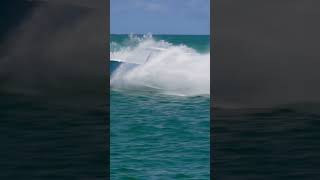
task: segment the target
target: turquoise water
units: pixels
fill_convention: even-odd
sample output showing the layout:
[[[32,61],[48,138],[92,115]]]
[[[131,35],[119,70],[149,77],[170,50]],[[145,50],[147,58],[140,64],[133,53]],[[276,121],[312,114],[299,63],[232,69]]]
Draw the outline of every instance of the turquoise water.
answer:
[[[198,51],[198,52],[205,53],[209,52],[210,44],[210,36],[208,35],[152,35],[152,38],[158,41],[162,40],[173,44],[174,45],[185,45],[194,49]],[[113,34],[115,35],[110,35],[110,43],[117,43],[121,45],[122,46],[128,46],[132,45],[132,42],[137,42],[135,41],[130,41],[129,35],[117,35]],[[132,35],[135,37],[133,38],[146,36],[147,35]],[[112,44],[111,46],[111,52],[112,50]]]
[[[182,90],[185,86],[173,83],[164,78],[158,77],[162,80],[152,79],[153,85],[161,87],[160,89],[154,89],[137,83],[135,78],[131,79],[135,82],[135,86],[124,86],[127,88],[116,87],[111,83],[110,113],[111,147],[110,145],[111,155],[111,179],[209,179],[210,163],[210,97],[206,89],[200,91],[204,86],[194,83],[194,88],[187,91]],[[209,46],[209,36],[153,36],[152,39],[156,42],[163,40],[168,43],[170,43],[170,47],[178,47],[183,44],[192,49],[197,53],[204,54],[208,52]],[[132,46],[132,40],[126,35],[111,36],[111,44],[116,42],[121,47]],[[165,76],[166,71],[154,70],[160,73],[159,76]],[[134,43],[133,47],[138,46],[141,41]],[[172,80],[179,80],[178,76],[173,76]],[[201,77],[194,80],[203,80]],[[209,73],[203,76],[209,76]]]

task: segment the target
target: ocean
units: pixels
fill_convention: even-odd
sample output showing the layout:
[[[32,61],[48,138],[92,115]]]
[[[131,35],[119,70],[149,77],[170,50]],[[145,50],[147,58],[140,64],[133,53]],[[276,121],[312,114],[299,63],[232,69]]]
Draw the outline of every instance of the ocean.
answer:
[[[214,115],[212,124],[213,128],[212,137],[212,176],[216,179],[236,179],[240,180],[257,179],[265,180],[288,179],[292,180],[295,179],[299,180],[304,179],[319,179],[320,175],[318,169],[320,165],[319,161],[320,157],[319,153],[320,149],[320,145],[318,141],[320,137],[319,124],[320,123],[319,104],[305,104],[301,103],[270,108],[232,109],[216,109],[212,111]]]
[[[105,105],[89,107],[82,104],[82,107],[76,107],[69,103],[75,103],[77,100],[72,100],[67,97],[62,100],[57,101],[53,98],[42,96],[34,96],[19,94],[14,94],[0,93],[0,134],[1,132],[0,140],[2,144],[0,148],[0,154],[1,158],[0,165],[0,179],[56,179],[67,180],[76,178],[83,179],[94,179],[92,180],[104,179],[107,177],[108,167],[106,163],[108,156],[106,145],[107,143],[106,127],[107,109]],[[89,103],[86,105],[93,105],[93,103]]]
[[[0,8],[1,19],[0,34],[0,134],[0,179],[9,179],[13,180],[28,179],[36,180],[51,179],[65,180],[76,179],[86,179],[95,180],[106,179],[108,175],[108,159],[109,155],[108,146],[108,97],[106,91],[108,84],[106,76],[106,54],[105,39],[101,38],[105,35],[105,20],[103,15],[106,11],[77,6],[77,1],[72,2],[38,1],[15,0],[17,1],[2,1]]]
[[[111,163],[110,167],[111,179],[115,180],[120,179],[209,179],[210,175],[210,55],[210,41],[209,36],[185,35],[150,35],[111,35],[110,40],[111,58],[118,59],[124,59],[130,62],[136,62],[145,58],[144,53],[145,48],[165,48],[166,51],[152,55],[148,62],[133,70],[129,71],[120,67],[111,77],[110,118],[110,157]]]

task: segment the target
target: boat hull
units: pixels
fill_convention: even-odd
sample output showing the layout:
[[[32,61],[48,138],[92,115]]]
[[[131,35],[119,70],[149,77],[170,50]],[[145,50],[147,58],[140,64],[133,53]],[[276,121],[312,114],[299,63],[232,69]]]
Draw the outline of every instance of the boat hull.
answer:
[[[124,71],[132,70],[134,68],[139,66],[139,64],[130,63],[126,62],[116,61],[118,60],[112,60],[111,58],[110,62],[109,71],[110,75],[114,74],[116,71],[120,66],[126,70]]]
[[[110,69],[109,67],[110,70],[109,71],[111,75],[112,75],[121,64],[123,62],[115,61],[111,60],[109,65]]]

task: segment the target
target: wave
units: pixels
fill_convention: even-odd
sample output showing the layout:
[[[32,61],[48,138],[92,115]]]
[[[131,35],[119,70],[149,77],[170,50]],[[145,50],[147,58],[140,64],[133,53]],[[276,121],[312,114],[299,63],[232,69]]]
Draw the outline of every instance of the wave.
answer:
[[[200,53],[193,49],[185,45],[175,45],[163,40],[155,40],[150,33],[141,37],[130,34],[128,39],[124,44],[126,45],[122,47],[119,43],[111,42],[110,47],[111,50],[110,55],[111,59],[123,59],[130,63],[142,64],[133,69],[128,69],[125,64],[121,65],[113,75],[110,80],[111,88],[116,89],[144,90],[149,89],[168,95],[185,96],[210,96],[210,53]],[[166,50],[154,53],[150,57],[145,63],[146,57],[145,49],[149,48],[167,49]]]

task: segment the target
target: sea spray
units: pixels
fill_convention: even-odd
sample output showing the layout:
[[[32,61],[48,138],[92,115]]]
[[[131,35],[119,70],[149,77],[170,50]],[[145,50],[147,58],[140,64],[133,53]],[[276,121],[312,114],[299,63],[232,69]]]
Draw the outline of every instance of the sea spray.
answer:
[[[122,65],[112,76],[110,82],[112,88],[119,89],[139,89],[137,90],[151,89],[165,94],[183,96],[194,96],[203,95],[208,96],[210,93],[210,56],[209,52],[205,53],[200,53],[194,49],[182,44],[178,45],[162,40],[157,40],[149,34],[141,37],[132,35],[125,41],[121,45],[115,42],[111,42],[110,50],[111,49],[110,55],[111,59],[122,59],[129,63],[133,63],[142,64],[134,68],[126,68],[126,64]],[[153,52],[146,63],[146,50],[151,48],[158,49],[166,49],[161,51]]]

